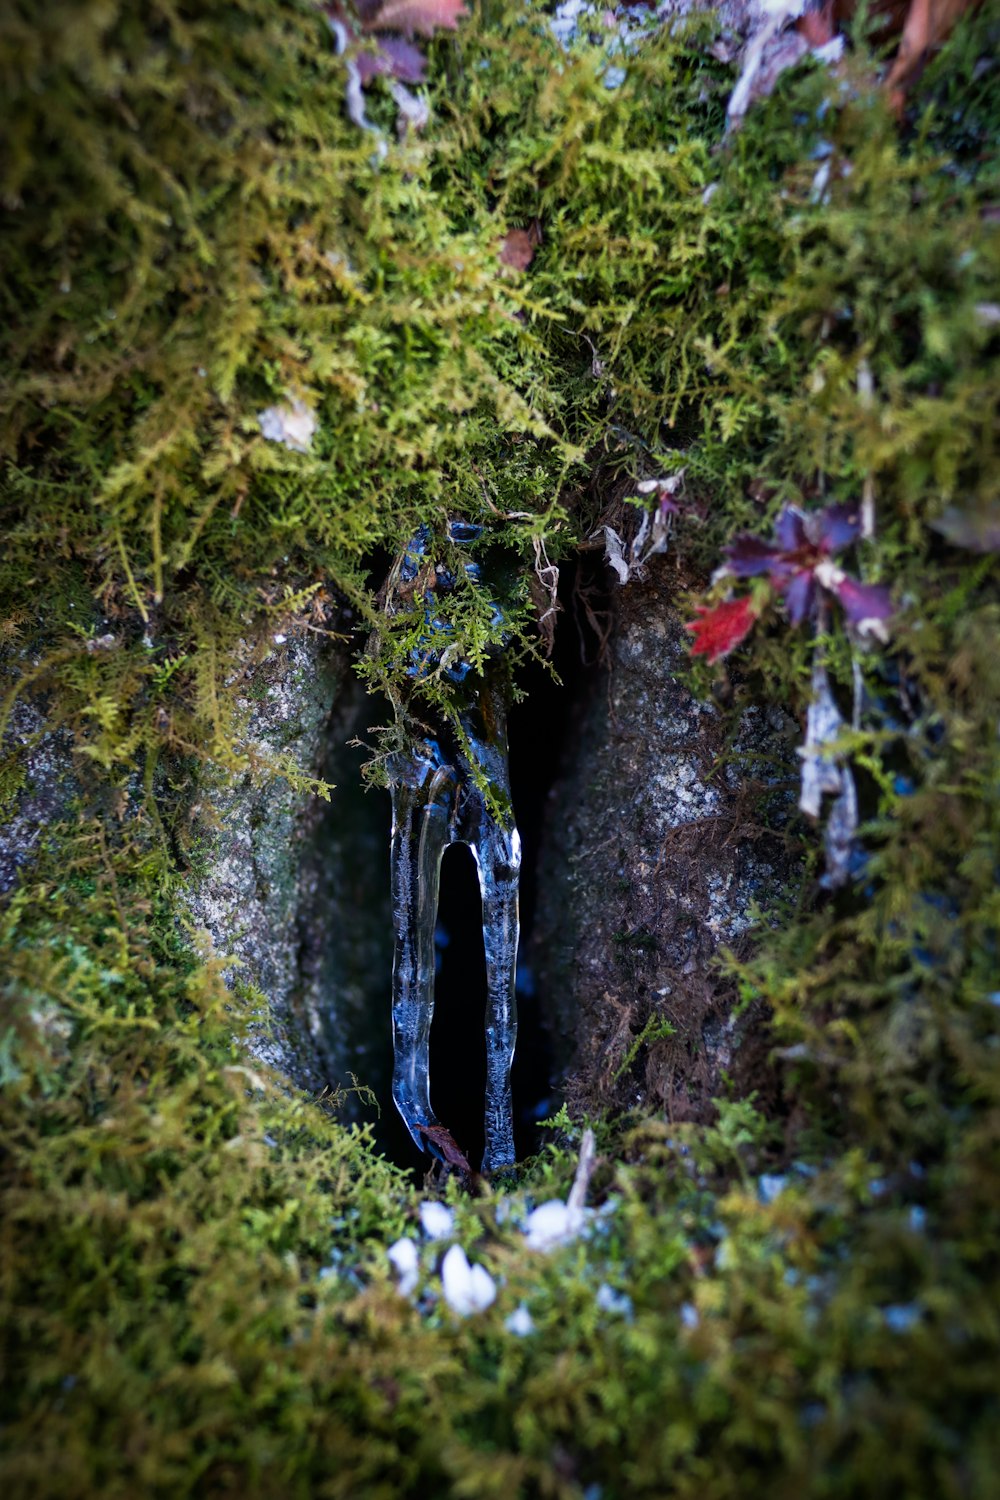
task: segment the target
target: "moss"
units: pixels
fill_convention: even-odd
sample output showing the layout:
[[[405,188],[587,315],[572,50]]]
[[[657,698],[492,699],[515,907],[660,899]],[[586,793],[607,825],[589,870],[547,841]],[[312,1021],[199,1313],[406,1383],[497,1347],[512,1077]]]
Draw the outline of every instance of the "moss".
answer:
[[[996,1464],[998,1073],[996,982],[998,615],[995,559],[952,547],[932,527],[948,506],[995,507],[997,342],[989,316],[998,277],[996,28],[987,6],[947,46],[899,131],[859,50],[838,80],[816,67],[796,72],[725,141],[727,70],[707,52],[708,20],[648,42],[610,91],[598,46],[564,57],[535,9],[490,7],[434,51],[432,129],[376,162],[344,112],[344,80],[320,12],[303,0],[133,7],[103,3],[10,9],[0,41],[0,75],[13,124],[2,149],[4,549],[0,565],[10,697],[45,694],[47,731],[65,729],[85,788],[3,913],[1,1316],[5,1348],[0,1469],[10,1495],[434,1495],[615,1496],[990,1495]],[[525,1200],[567,1190],[574,1134],[526,1166],[503,1215],[492,1197],[461,1205],[460,1236],[505,1284],[493,1309],[460,1323],[429,1296],[415,1308],[390,1285],[383,1248],[414,1218],[414,1192],[359,1132],[246,1062],[240,997],[180,939],[181,874],[155,802],[159,759],[187,807],[200,757],[229,777],[277,775],[305,793],[316,784],[287,757],[257,764],[242,742],[235,645],[296,621],[330,629],[375,616],[365,559],[457,510],[479,517],[531,567],[536,542],[563,556],[638,477],[686,466],[684,566],[707,571],[735,529],[761,529],[786,499],[850,498],[872,479],[879,527],[859,561],[865,577],[891,582],[899,605],[891,650],[863,656],[869,709],[849,745],[863,775],[868,866],[847,894],[815,898],[731,967],[745,1000],[771,1015],[786,1108],[776,1127],[738,1099],[698,1130],[645,1118],[602,1126],[598,1231],[549,1260],[526,1251],[515,1220]],[[744,658],[748,691],[802,711],[809,647],[771,609]],[[256,415],[290,391],[310,401],[320,426],[307,456],[267,443]],[[524,276],[500,268],[496,246],[508,227],[539,218],[544,239]],[[497,627],[471,606],[456,628],[472,656],[497,643]],[[121,817],[104,811],[139,768],[145,791]],[[632,1318],[597,1307],[602,1282],[631,1296]],[[538,1331],[517,1339],[503,1319],[524,1300]],[[852,681],[848,642],[828,646],[836,683]],[[388,645],[374,675],[391,688],[405,667]],[[526,603],[511,651],[533,649]],[[761,1171],[789,1179],[774,1202]]]
[[[16,800],[19,793],[27,786],[27,774],[22,764],[11,755],[0,768],[0,812],[6,812]]]

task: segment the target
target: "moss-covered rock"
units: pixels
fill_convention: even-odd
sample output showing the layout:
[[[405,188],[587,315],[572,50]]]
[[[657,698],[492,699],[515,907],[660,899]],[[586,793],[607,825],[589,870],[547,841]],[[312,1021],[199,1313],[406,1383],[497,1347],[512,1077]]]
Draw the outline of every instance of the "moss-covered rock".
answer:
[[[1000,778],[996,552],[998,71],[995,20],[984,6],[931,66],[902,124],[888,111],[862,38],[838,75],[808,63],[726,135],[731,68],[712,52],[713,18],[651,31],[610,88],[604,32],[565,53],[540,9],[490,6],[432,49],[431,127],[378,158],[345,112],[345,75],[322,12],[304,0],[146,6],[94,3],[7,8],[0,69],[8,121],[2,153],[3,639],[46,646],[5,692],[3,718],[43,703],[33,734],[64,737],[80,797],[43,837],[3,911],[0,1210],[0,1475],[12,1496],[354,1495],[695,1496],[990,1496],[995,1486],[998,1274],[997,793]],[[315,742],[318,711],[263,760],[248,742],[239,641],[340,630],[343,605],[371,620],[366,559],[458,511],[484,521],[525,563],[510,655],[532,649],[531,573],[594,534],[609,501],[686,467],[675,543],[688,579],[706,578],[736,531],[765,535],[782,507],[873,498],[876,524],[851,568],[893,591],[890,643],[862,645],[839,625],[822,640],[834,692],[860,709],[836,747],[857,773],[864,819],[853,880],[750,935],[725,970],[783,1070],[782,1109],[722,1097],[711,1121],[670,1124],[660,1108],[600,1127],[588,1234],[543,1257],[518,1228],[529,1202],[566,1196],[580,1131],[569,1117],[508,1195],[457,1201],[456,1237],[494,1278],[496,1301],[464,1320],[442,1303],[438,1249],[424,1245],[414,1303],[390,1277],[385,1247],[417,1222],[414,1190],[325,1104],[291,1090],[245,1047],[257,997],[222,983],[223,958],[197,958],[182,926],[199,836],[188,813],[211,775],[290,829],[324,771],[286,752]],[[815,643],[764,579],[737,675],[758,714],[805,715]],[[471,608],[454,626],[472,660],[507,632]],[[522,273],[500,263],[502,236],[537,220],[536,256]],[[270,437],[299,400],[316,419],[303,453]],[[17,719],[3,786],[19,807],[30,772]],[[288,854],[265,835],[254,853],[280,905]],[[406,669],[389,636],[368,671],[390,687]],[[388,130],[397,110],[377,82],[369,112]]]

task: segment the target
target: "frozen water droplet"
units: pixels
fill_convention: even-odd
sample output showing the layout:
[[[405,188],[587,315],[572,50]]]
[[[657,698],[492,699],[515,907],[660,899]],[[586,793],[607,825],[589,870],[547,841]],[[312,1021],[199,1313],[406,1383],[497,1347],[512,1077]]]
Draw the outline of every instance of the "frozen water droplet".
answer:
[[[455,1226],[454,1213],[444,1204],[432,1200],[421,1203],[419,1213],[422,1229],[429,1239],[441,1239],[453,1234]]]
[[[416,1288],[419,1271],[419,1254],[416,1242],[407,1236],[395,1241],[387,1250],[388,1258],[399,1278],[398,1289],[402,1295],[407,1296]]]
[[[483,1310],[491,1305],[496,1295],[496,1286],[492,1278],[482,1265],[471,1265],[463,1248],[454,1244],[444,1257],[441,1268],[442,1290],[445,1302],[460,1316],[466,1316]]]
[[[535,1330],[535,1324],[530,1312],[522,1303],[505,1319],[504,1326],[507,1332],[517,1337],[525,1337],[531,1335]]]

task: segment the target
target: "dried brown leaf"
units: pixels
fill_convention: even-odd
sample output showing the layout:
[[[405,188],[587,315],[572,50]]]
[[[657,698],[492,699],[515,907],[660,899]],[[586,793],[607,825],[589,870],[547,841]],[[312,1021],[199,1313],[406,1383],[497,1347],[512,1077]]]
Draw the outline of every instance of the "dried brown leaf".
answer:
[[[501,263],[518,271],[525,271],[533,260],[536,246],[540,243],[541,235],[535,224],[525,228],[516,228],[508,232],[501,241],[499,256]]]
[[[471,1166],[447,1128],[441,1125],[432,1125],[417,1123],[413,1127],[424,1136],[433,1150],[448,1164],[455,1167],[466,1177],[473,1176]]]
[[[941,44],[962,14],[978,5],[979,0],[912,0],[907,13],[897,56],[884,83],[898,107],[902,102],[902,97],[908,87],[917,79],[931,50]]]

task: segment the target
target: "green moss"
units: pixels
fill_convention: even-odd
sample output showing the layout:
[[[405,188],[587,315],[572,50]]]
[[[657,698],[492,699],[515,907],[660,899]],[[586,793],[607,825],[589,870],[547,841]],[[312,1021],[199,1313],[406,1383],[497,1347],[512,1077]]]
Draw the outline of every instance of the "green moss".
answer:
[[[491,8],[434,50],[432,127],[378,162],[344,112],[344,80],[321,13],[303,0],[137,6],[14,7],[0,37],[0,76],[12,123],[2,149],[4,552],[0,564],[10,694],[44,695],[49,725],[70,729],[90,802],[61,828],[3,914],[0,1474],[10,1495],[393,1495],[656,1496],[988,1496],[995,1485],[1000,1081],[996,995],[1000,671],[995,560],[951,548],[930,526],[949,505],[996,505],[997,341],[989,316],[1000,270],[995,139],[1000,118],[995,26],[987,7],[945,47],[900,133],[859,54],[838,80],[806,66],[724,140],[724,104],[733,76],[707,52],[708,20],[648,43],[609,91],[600,48],[563,56],[536,10]],[[526,586],[538,542],[557,558],[592,531],[608,494],[684,465],[688,513],[676,539],[689,577],[708,570],[735,529],[761,530],[786,500],[851,499],[872,479],[878,524],[859,568],[895,589],[893,650],[863,656],[870,708],[849,744],[863,778],[868,864],[855,891],[805,902],[733,969],[744,999],[770,1012],[787,1109],[775,1123],[730,1100],[710,1130],[640,1119],[603,1125],[595,1199],[611,1206],[594,1234],[549,1260],[532,1254],[490,1197],[460,1205],[460,1236],[505,1284],[494,1308],[458,1323],[431,1296],[414,1308],[390,1285],[383,1248],[414,1220],[414,1193],[357,1129],[246,1065],[243,1004],[180,939],[179,875],[155,808],[155,762],[168,756],[174,802],[190,801],[199,756],[229,776],[267,774],[241,747],[235,643],[310,617],[333,629],[341,603],[374,620],[365,559],[456,512],[480,517],[525,564],[512,653],[533,649]],[[750,691],[802,711],[809,645],[772,612],[743,657]],[[256,415],[291,390],[315,406],[319,432],[308,456],[265,442]],[[567,1191],[577,1140],[569,1134],[525,1169],[508,1206]],[[508,227],[539,218],[544,238],[527,274],[500,269],[496,246]],[[474,658],[499,635],[472,592],[455,629]],[[405,667],[406,620],[368,668],[391,691]],[[147,795],[121,820],[91,815],[141,767]],[[300,794],[316,789],[308,771],[279,756],[268,770]],[[632,1318],[599,1311],[603,1281],[632,1297]],[[834,679],[851,684],[851,651],[842,636],[829,643]],[[790,1178],[774,1203],[754,1188],[767,1166]],[[517,1339],[503,1320],[523,1300],[537,1332]],[[4,765],[8,798],[24,796],[20,751]]]
[[[15,757],[10,756],[0,766],[0,812],[7,812],[27,783],[27,777],[24,767]]]

